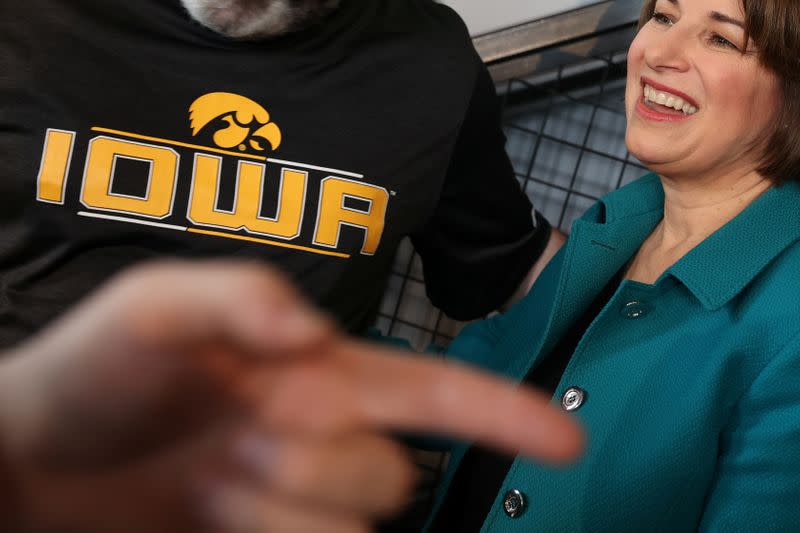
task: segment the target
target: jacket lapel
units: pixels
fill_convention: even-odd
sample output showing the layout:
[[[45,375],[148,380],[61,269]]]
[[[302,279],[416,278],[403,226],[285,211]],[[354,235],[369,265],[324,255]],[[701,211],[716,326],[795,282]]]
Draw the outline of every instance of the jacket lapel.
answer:
[[[663,192],[659,197],[660,183],[655,200],[648,210],[614,216],[611,202],[602,202],[574,224],[564,251],[564,257],[545,330],[536,343],[525,350],[522,344],[513,347],[514,353],[532,352],[530,357],[512,358],[505,374],[521,380],[553,349],[558,341],[589,306],[603,288],[627,263],[663,217]],[[513,337],[531,342],[525,326],[516,329]]]

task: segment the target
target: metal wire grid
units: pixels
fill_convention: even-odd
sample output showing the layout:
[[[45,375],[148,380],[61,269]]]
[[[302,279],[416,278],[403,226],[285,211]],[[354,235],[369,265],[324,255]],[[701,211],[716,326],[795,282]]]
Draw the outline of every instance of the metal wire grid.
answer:
[[[507,149],[520,184],[538,210],[554,225],[567,233],[573,221],[600,197],[644,174],[647,170],[626,150],[624,99],[626,52],[615,52],[599,57],[589,57],[559,66],[556,70],[525,79],[513,79],[497,86],[504,102],[504,129],[508,138]],[[431,345],[446,346],[464,324],[451,320],[430,304],[425,294],[421,262],[407,240],[399,250],[376,325],[383,334],[408,339],[417,350]]]
[[[626,52],[616,52],[604,56],[587,58],[562,65],[554,70],[525,79],[514,78],[497,86],[503,100],[504,129],[508,140],[506,147],[520,185],[540,212],[554,225],[567,232],[574,221],[601,196],[637,178],[646,172],[645,167],[628,153],[625,143],[625,125],[624,94],[626,70]],[[421,262],[407,240],[398,252],[393,271],[376,326],[382,333],[407,339],[419,350],[431,344],[445,347],[464,324],[451,320],[430,304],[425,294]],[[416,456],[422,479],[409,513],[397,522],[382,528],[381,533],[394,533],[419,530],[429,510],[446,456],[435,452]]]

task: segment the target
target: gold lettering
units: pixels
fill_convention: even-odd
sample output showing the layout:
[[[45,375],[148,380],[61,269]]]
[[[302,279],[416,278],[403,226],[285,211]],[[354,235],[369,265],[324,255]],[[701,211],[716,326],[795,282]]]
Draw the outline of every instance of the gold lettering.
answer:
[[[244,229],[251,233],[287,239],[296,238],[300,233],[304,210],[307,182],[307,173],[288,169],[282,169],[277,213],[274,219],[262,217],[261,213],[265,168],[263,164],[244,161],[240,161],[238,167],[236,198],[232,213],[217,210],[218,189],[221,171],[221,158],[197,153],[195,160],[192,194],[190,201],[189,219],[195,224],[230,229],[237,231]]]
[[[131,213],[159,219],[168,217],[172,211],[179,160],[178,154],[170,148],[105,137],[96,137],[90,141],[82,194],[82,202],[86,207],[115,212]],[[139,160],[149,163],[150,169],[146,196],[142,198],[120,195],[112,193],[115,163],[118,158],[123,158]]]
[[[67,131],[48,129],[46,136],[43,154],[37,182],[37,199],[44,202],[62,204],[64,203],[64,193],[72,155],[75,133]]]
[[[339,237],[342,225],[358,227],[365,230],[365,238],[361,253],[365,255],[374,255],[380,244],[383,233],[389,197],[388,192],[384,189],[376,186],[335,177],[329,177],[322,180],[320,206],[314,240],[315,244],[335,249],[339,244]],[[369,207],[365,212],[346,207],[345,203],[347,198],[369,202]]]

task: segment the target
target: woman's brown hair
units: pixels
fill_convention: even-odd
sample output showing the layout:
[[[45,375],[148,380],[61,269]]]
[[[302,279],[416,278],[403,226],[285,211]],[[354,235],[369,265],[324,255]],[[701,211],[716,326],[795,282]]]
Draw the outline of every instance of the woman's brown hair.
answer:
[[[742,0],[745,17],[745,38],[751,38],[758,48],[758,57],[762,65],[776,74],[779,80],[781,96],[770,139],[765,144],[766,148],[758,172],[777,183],[787,180],[800,180],[800,0]],[[639,28],[643,27],[652,17],[657,0],[646,0],[640,16]]]

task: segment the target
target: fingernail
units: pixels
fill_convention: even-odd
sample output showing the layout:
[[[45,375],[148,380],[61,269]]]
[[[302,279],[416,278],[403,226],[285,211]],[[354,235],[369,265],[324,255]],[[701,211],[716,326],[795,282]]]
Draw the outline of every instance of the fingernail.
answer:
[[[233,447],[233,457],[237,464],[246,469],[248,473],[253,474],[261,481],[267,481],[271,477],[277,462],[278,448],[274,440],[262,434],[248,433],[238,438]]]

